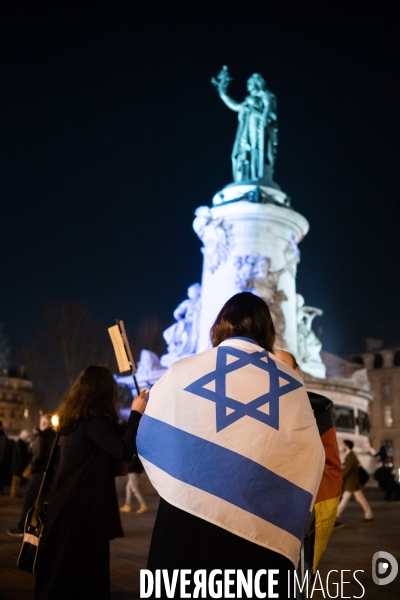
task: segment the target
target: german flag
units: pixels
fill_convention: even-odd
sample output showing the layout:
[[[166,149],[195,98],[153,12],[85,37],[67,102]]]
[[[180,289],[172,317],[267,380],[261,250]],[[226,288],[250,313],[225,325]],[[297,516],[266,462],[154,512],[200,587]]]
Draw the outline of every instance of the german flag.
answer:
[[[341,463],[335,428],[333,422],[332,401],[322,395],[309,391],[308,395],[314,412],[326,456],[324,470],[314,506],[315,522],[315,538],[313,558],[313,573],[315,573],[320,559],[326,548],[332,532],[336,518],[337,509],[340,499],[342,484],[342,472]]]

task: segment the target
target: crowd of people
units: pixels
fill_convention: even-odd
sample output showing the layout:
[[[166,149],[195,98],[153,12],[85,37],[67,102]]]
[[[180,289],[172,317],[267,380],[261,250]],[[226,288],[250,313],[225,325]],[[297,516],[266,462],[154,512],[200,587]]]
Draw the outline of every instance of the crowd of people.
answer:
[[[16,441],[7,435],[1,420],[0,423],[0,494],[5,494],[5,485],[10,487],[10,497],[16,497],[22,494],[21,485],[25,486],[32,477],[31,466],[31,462],[36,460],[40,446],[40,428],[34,428],[31,432],[27,429],[22,429]]]
[[[344,442],[345,461],[342,467],[333,420],[332,401],[316,393],[306,393],[296,358],[287,351],[274,349],[275,331],[268,306],[263,300],[247,291],[232,297],[221,310],[211,330],[212,349],[176,362],[152,388],[150,399],[146,390],[133,399],[127,426],[121,427],[116,407],[118,388],[109,369],[94,364],[85,369],[68,392],[58,411],[57,465],[53,473],[44,528],[37,555],[35,600],[110,600],[110,540],[123,535],[119,513],[132,511],[133,496],[137,498],[139,515],[148,509],[139,488],[139,476],[144,466],[160,498],[148,559],[148,570],[199,569],[279,569],[276,592],[287,598],[288,572],[298,567],[300,553],[302,570],[314,574],[331,534],[353,494],[363,508],[365,521],[373,521],[373,514],[361,488],[359,464],[350,439]],[[7,532],[12,536],[23,537],[26,514],[35,502],[56,436],[51,423],[51,415],[41,415],[38,431],[22,430],[12,449],[0,422],[0,493],[8,477],[11,496],[19,495],[22,481],[28,481],[19,522]],[[374,475],[388,500],[400,500],[400,487],[393,479],[390,462],[385,461]],[[122,462],[129,463],[125,504],[119,509],[114,479]],[[261,390],[267,380],[269,388],[254,409],[248,400],[249,390]],[[227,373],[234,374],[235,401],[227,393]],[[241,365],[251,365],[253,377],[249,378]],[[268,412],[261,410],[268,403]]]
[[[390,458],[388,457],[383,459],[381,466],[375,471],[374,476],[379,486],[384,493],[385,500],[390,501],[396,501],[400,500],[400,487],[399,483],[395,481],[395,475],[393,471],[393,464]]]

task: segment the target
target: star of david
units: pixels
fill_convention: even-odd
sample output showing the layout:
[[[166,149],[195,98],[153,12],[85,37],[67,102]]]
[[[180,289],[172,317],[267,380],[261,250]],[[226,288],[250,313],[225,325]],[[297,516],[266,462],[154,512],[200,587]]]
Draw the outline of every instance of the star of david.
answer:
[[[195,381],[184,389],[189,392],[216,403],[216,431],[220,431],[242,418],[248,416],[261,422],[279,431],[279,401],[280,397],[303,386],[302,383],[284,371],[280,370],[277,364],[266,350],[248,353],[236,348],[225,346],[220,346],[217,352],[216,369]],[[264,371],[269,373],[269,391],[247,403],[241,402],[227,396],[226,391],[226,375],[251,364]]]

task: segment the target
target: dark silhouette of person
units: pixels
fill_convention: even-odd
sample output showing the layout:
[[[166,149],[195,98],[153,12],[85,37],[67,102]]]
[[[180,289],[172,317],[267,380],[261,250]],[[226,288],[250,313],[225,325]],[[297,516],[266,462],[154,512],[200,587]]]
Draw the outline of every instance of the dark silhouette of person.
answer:
[[[394,500],[400,500],[400,486],[395,480],[395,476],[392,471],[393,466],[389,458],[386,458],[381,467],[375,471],[374,476],[378,483],[380,488],[385,492],[385,500],[389,501],[393,499]]]
[[[9,535],[22,538],[24,529],[26,516],[29,510],[34,504],[38,494],[43,476],[49,459],[56,435],[51,423],[52,414],[45,414],[40,417],[39,433],[32,442],[32,457],[30,465],[32,477],[28,485],[21,515],[16,527],[8,530]]]
[[[59,462],[49,496],[45,525],[38,552],[35,570],[36,574],[35,600],[110,600],[110,539],[123,536],[114,479],[121,461],[128,461],[136,451],[136,434],[140,419],[146,405],[146,391],[132,401],[130,416],[125,433],[119,427],[116,407],[117,395],[117,386],[111,372],[105,367],[94,365],[87,367],[72,386],[58,412],[59,420]]]

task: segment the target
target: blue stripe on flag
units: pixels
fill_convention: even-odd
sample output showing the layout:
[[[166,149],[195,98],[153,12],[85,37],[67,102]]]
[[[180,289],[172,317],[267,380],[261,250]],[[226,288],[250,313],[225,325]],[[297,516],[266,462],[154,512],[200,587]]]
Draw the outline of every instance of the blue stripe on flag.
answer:
[[[303,539],[305,527],[310,513],[312,498],[310,493],[252,460],[232,451],[144,414],[140,422],[137,443],[138,453],[148,461],[175,478],[207,492],[235,505],[288,532],[300,540]]]

